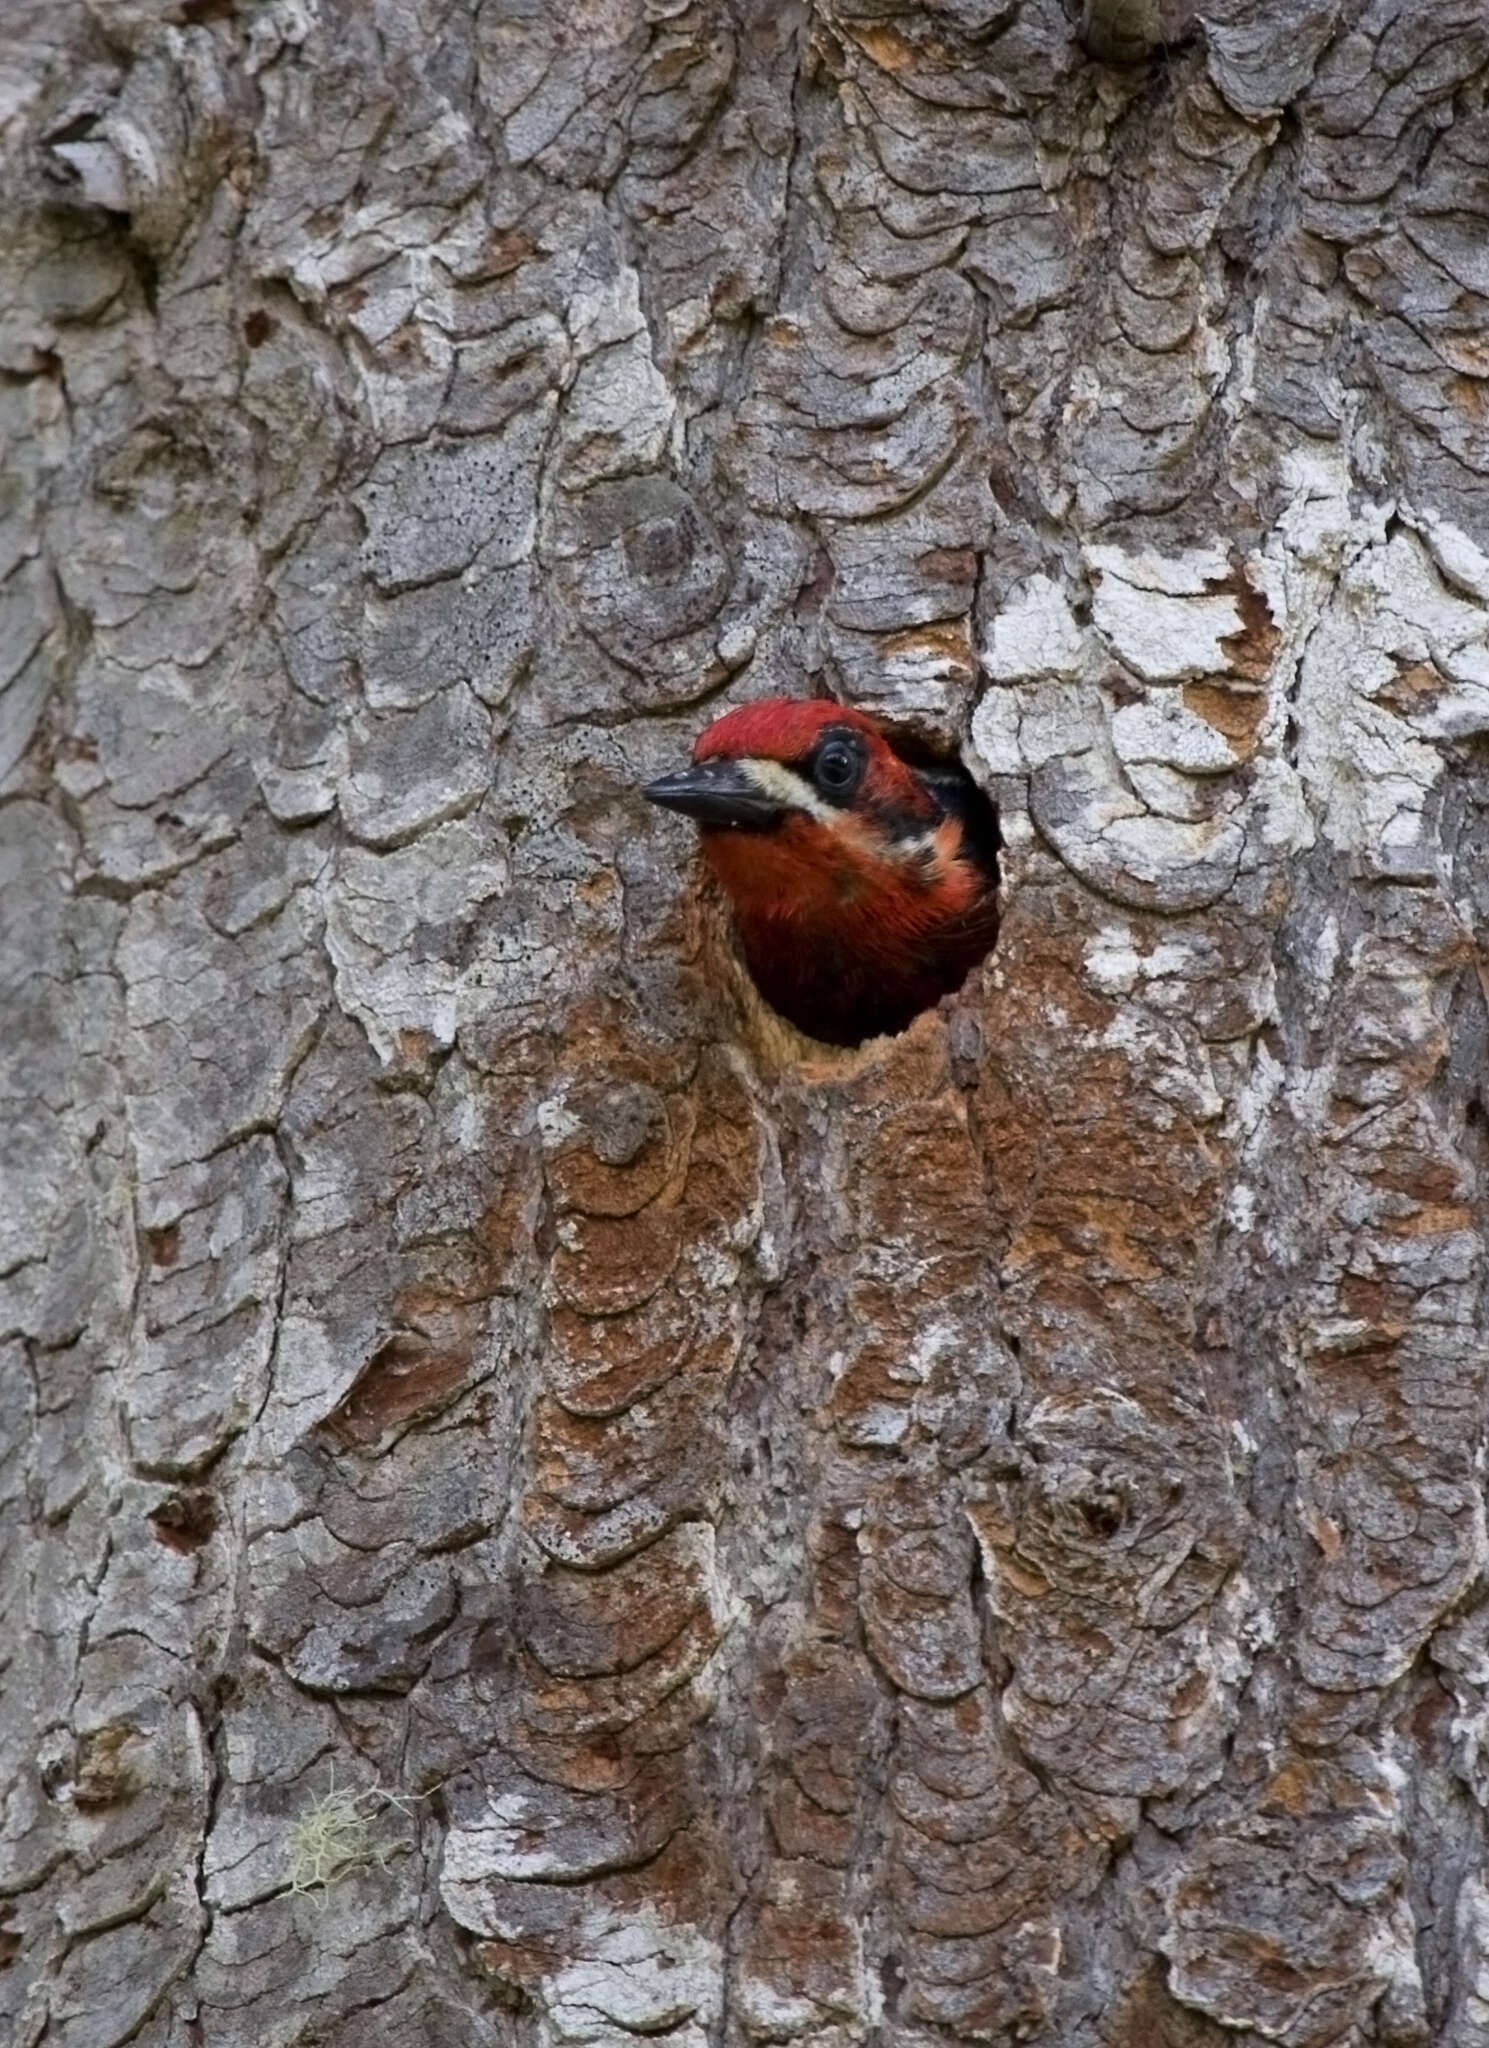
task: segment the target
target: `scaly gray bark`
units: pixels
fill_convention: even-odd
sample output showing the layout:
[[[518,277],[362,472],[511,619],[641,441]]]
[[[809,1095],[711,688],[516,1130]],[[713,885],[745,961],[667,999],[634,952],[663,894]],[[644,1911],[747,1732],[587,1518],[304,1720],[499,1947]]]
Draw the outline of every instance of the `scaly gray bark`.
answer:
[[[477,2048],[477,2044],[1042,2042],[1054,2048],[1489,2042],[1489,1609],[1484,1605],[1486,916],[1489,904],[1489,18],[1477,0],[1243,0],[1092,11],[1054,1],[4,0],[0,28],[0,997],[1,2029],[24,2048]],[[678,825],[636,798],[725,699],[824,686],[959,746],[1000,803],[1008,845],[1005,935],[963,996],[898,1039],[836,1058],[787,1044],[750,1005]]]

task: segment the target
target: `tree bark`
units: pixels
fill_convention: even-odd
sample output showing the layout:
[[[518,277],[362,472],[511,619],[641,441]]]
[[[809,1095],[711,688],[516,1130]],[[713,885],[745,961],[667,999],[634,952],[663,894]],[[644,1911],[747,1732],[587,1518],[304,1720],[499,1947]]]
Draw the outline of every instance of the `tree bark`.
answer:
[[[0,277],[0,1530],[0,2030],[24,2048],[426,2048],[1039,2041],[1057,2048],[1489,2044],[1489,1609],[1483,1604],[1489,677],[1489,16],[1477,0],[1215,0],[1199,9],[1031,0],[174,0],[2,0]],[[1004,933],[961,997],[852,1055],[792,1043],[752,1001],[680,824],[636,796],[726,701],[819,689],[963,754],[1001,808]]]

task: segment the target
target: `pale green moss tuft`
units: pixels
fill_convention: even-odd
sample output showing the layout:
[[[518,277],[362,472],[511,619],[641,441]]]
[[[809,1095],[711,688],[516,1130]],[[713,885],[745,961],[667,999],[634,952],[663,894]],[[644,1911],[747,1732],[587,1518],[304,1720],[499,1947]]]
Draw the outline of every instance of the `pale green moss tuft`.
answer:
[[[385,1869],[392,1855],[413,1848],[411,1839],[382,1837],[375,1824],[390,1808],[407,1817],[414,1795],[391,1792],[379,1787],[336,1787],[333,1768],[327,1792],[305,1808],[294,1823],[289,1838],[286,1876],[291,1892],[324,1891],[355,1869],[373,1867]]]

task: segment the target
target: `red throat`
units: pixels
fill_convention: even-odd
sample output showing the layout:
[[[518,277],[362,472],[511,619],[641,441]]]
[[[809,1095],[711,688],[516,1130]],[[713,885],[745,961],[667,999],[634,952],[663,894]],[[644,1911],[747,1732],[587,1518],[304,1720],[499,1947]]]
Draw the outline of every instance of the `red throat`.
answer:
[[[915,879],[904,864],[873,851],[864,836],[849,829],[833,829],[804,814],[796,814],[768,834],[705,833],[704,855],[745,922],[793,928],[798,937],[827,929],[874,953],[882,948],[892,951],[949,912],[961,912],[979,885],[973,869],[957,857],[961,832],[952,820],[945,824],[941,882],[933,892]]]
[[[936,882],[926,887],[904,866],[855,847],[848,837],[801,815],[769,834],[705,833],[704,857],[732,900],[741,949],[756,985],[772,1006],[810,1035],[831,1043],[856,1044],[870,1035],[901,1030],[914,1016],[956,988],[990,947],[996,931],[996,891],[984,874],[960,853],[961,827],[948,819],[936,836],[942,843]]]

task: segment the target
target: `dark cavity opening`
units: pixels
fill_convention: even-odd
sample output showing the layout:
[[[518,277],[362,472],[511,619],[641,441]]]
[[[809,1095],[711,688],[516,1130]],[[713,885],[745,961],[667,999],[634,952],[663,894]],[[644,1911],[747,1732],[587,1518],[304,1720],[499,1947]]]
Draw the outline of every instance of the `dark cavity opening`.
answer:
[[[210,1539],[217,1527],[217,1508],[212,1496],[203,1490],[171,1494],[151,1512],[149,1517],[158,1541],[177,1553],[188,1554],[200,1548]]]
[[[939,744],[909,722],[881,720],[882,728],[896,756],[927,777],[962,820],[966,840],[997,882],[999,875],[998,856],[1003,844],[996,806],[968,770],[959,752]]]

